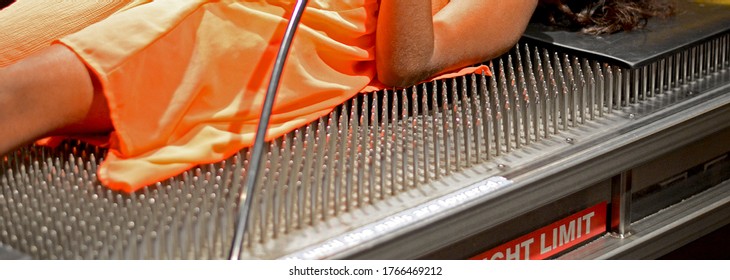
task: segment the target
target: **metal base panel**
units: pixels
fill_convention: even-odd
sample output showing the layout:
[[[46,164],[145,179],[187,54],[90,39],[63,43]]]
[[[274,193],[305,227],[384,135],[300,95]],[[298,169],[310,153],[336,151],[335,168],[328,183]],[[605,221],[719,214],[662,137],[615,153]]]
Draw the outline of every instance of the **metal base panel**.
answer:
[[[689,198],[681,202],[632,224],[633,234],[627,238],[617,238],[607,235],[560,257],[560,259],[653,259],[658,258],[688,243],[730,223],[730,181],[726,181],[704,192]]]

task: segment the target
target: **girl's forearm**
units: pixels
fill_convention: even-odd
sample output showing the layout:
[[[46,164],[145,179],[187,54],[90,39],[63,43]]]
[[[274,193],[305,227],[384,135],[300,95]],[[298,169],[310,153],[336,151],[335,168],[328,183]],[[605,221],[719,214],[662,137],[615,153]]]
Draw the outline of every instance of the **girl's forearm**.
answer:
[[[494,58],[509,50],[521,36],[537,4],[537,0],[453,0],[436,14],[431,14],[431,1],[419,0],[381,0],[376,39],[376,60],[379,79],[388,85],[407,86],[439,73],[470,65]]]
[[[93,87],[90,76],[84,64],[77,58],[75,54],[63,46],[53,45],[38,53],[5,68],[0,68],[0,131],[4,137],[0,141],[0,154],[3,154],[20,145],[27,143],[47,134],[52,131],[84,119],[90,110],[93,98]]]
[[[383,82],[390,85],[408,85],[428,77],[434,72],[431,60],[434,49],[434,34],[430,0],[381,0],[378,20],[376,46],[376,60],[379,79]]]

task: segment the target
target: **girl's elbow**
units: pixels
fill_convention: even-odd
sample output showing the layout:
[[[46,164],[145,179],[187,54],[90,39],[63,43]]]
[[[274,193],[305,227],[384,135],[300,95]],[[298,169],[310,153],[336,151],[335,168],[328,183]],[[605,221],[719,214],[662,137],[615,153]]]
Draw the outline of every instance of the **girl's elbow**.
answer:
[[[417,67],[406,63],[398,63],[386,62],[384,63],[378,63],[377,68],[377,76],[379,81],[386,85],[396,87],[407,87],[413,85],[426,79],[429,75],[428,71],[424,71],[421,67]]]

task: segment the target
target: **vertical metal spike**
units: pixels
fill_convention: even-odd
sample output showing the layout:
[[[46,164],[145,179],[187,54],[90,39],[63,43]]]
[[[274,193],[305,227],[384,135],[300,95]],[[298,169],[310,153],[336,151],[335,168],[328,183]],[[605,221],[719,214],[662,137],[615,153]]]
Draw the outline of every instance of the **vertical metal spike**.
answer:
[[[698,66],[699,64],[698,73],[699,77],[702,78],[705,76],[705,49],[704,45],[699,45],[698,48],[699,48],[698,53],[699,57],[698,58]]]
[[[588,85],[587,99],[588,113],[590,120],[594,120],[596,116],[596,103],[597,105],[596,99],[598,87],[596,83],[596,76],[592,68],[592,64],[588,60],[584,58],[583,61],[583,65],[585,69],[585,73]]]
[[[561,124],[562,130],[568,130],[568,123],[569,107],[568,105],[569,101],[570,91],[567,84],[573,84],[568,81],[568,77],[564,72],[560,57],[556,52],[554,56],[555,69],[557,69],[557,76],[560,82],[560,86],[561,90],[559,101],[559,110],[561,118]]]
[[[369,125],[368,121],[369,117],[368,112],[369,104],[367,96],[361,94],[360,98],[362,98],[359,126],[358,139],[359,139],[357,153],[358,158],[357,179],[357,202],[358,207],[362,207],[364,205],[365,189],[365,174],[367,167],[367,161],[369,157],[369,150],[368,143],[369,131],[368,133]]]
[[[343,104],[340,108],[341,108],[339,128],[339,148],[337,156],[337,175],[335,179],[334,196],[334,201],[335,205],[334,210],[334,215],[338,216],[343,205],[342,202],[343,181],[347,179],[348,170],[345,166],[347,158],[347,151],[349,135],[349,115],[347,105]]]
[[[675,69],[674,56],[670,55],[666,57],[666,59],[665,72],[667,76],[667,90],[671,90],[672,88],[676,86],[676,84],[674,80],[674,67]]]
[[[678,87],[681,86],[681,66],[680,68],[681,60],[681,52],[678,52],[674,54],[674,63],[673,67],[674,79],[673,77],[674,83],[674,87]]]
[[[287,144],[282,136],[282,138],[278,139],[272,141],[272,157],[275,161],[274,165],[276,169],[275,175],[275,183],[272,188],[273,193],[272,202],[272,230],[271,234],[273,239],[277,239],[281,230],[282,211],[284,196],[285,198],[283,187],[287,182],[288,168],[289,162],[286,148],[282,146]]]
[[[427,83],[422,83],[421,88],[421,99],[420,103],[421,113],[421,140],[423,160],[423,174],[424,183],[429,183],[431,178],[430,170],[431,166],[430,152],[429,148],[429,144],[433,142],[431,138],[431,132],[436,121],[429,120],[427,117],[430,113],[433,118],[435,116],[435,112],[430,112],[428,105],[428,98],[429,94],[428,92]],[[435,93],[431,94],[435,96]],[[436,150],[433,151],[436,153]]]
[[[543,61],[541,57],[539,49],[535,46],[535,55],[536,65],[538,76],[538,80],[540,83],[539,91],[540,90],[539,96],[542,102],[540,109],[541,113],[540,116],[542,123],[543,137],[546,138],[549,136],[549,124],[551,103],[550,100],[550,90],[548,89],[549,81],[555,81],[550,77],[546,77],[544,69]],[[546,50],[542,55],[547,55]],[[548,66],[549,66],[549,61],[547,62]]]
[[[300,228],[303,223],[302,219],[303,217],[301,204],[297,203],[301,194],[300,190],[302,182],[301,183],[302,172],[301,167],[303,158],[302,157],[303,144],[302,131],[298,129],[294,131],[292,141],[294,147],[292,159],[293,161],[290,178],[288,186],[287,201],[287,224],[286,233],[290,232],[292,228]]]
[[[696,69],[697,47],[695,46],[690,49],[689,65],[689,80],[693,82],[696,78]]]
[[[438,83],[435,81],[431,81],[431,100],[432,104],[431,108],[432,122],[431,130],[432,130],[433,147],[432,147],[434,154],[434,171],[435,179],[439,180],[442,172],[441,167],[441,149],[440,140],[442,136],[441,130],[438,129],[438,127],[441,122],[443,112],[439,112],[438,91]]]
[[[708,55],[705,55],[705,68],[707,72],[706,71],[705,75],[708,76],[713,73],[712,72],[712,47],[709,42],[708,42],[704,44],[704,46],[706,51],[704,52]]]
[[[392,94],[393,102],[390,109],[391,111],[391,128],[390,151],[390,172],[391,176],[390,179],[391,195],[396,195],[398,186],[397,179],[397,173],[399,166],[399,162],[398,158],[400,153],[398,150],[398,143],[400,139],[398,135],[399,131],[398,126],[398,114],[399,96],[396,90],[393,90]]]
[[[647,99],[650,90],[648,86],[649,76],[648,71],[649,73],[649,65],[646,65],[641,67],[641,76],[640,81],[641,79],[640,94],[640,99],[643,100]],[[686,75],[685,78],[686,80]]]
[[[368,161],[367,164],[369,173],[368,174],[368,193],[369,203],[373,204],[375,201],[376,175],[376,168],[377,162],[380,162],[378,158],[379,152],[379,138],[377,134],[380,132],[378,116],[378,97],[377,93],[372,93],[365,97],[369,100],[372,98],[372,102],[370,108],[370,121],[369,132],[368,153],[366,157]]]
[[[637,68],[637,69],[630,70],[631,72],[629,80],[633,81],[633,85],[631,87],[631,95],[630,100],[629,98],[630,103],[638,103],[639,101],[640,87],[640,80],[639,82],[640,77],[641,69]]]
[[[325,169],[324,184],[322,195],[322,206],[323,204],[322,214],[323,220],[329,219],[330,209],[331,188],[333,184],[333,180],[336,180],[334,173],[336,172],[335,165],[339,140],[338,135],[337,110],[335,110],[329,114],[327,125],[327,134],[326,138],[327,144],[327,157]],[[338,206],[335,204],[334,209]]]
[[[400,128],[401,132],[399,153],[400,155],[400,160],[399,164],[400,168],[400,182],[404,192],[408,186],[408,173],[407,171],[409,159],[408,152],[409,143],[411,138],[408,119],[409,119],[408,113],[409,105],[407,93],[407,89],[400,89],[401,101],[401,119],[399,123]]]
[[[302,175],[301,181],[302,185],[299,191],[299,198],[298,202],[300,207],[299,213],[302,217],[299,220],[312,226],[313,220],[311,214],[317,211],[313,208],[317,206],[312,204],[311,205],[312,189],[313,188],[312,181],[312,168],[314,159],[314,155],[316,147],[315,140],[315,133],[313,130],[312,124],[305,126],[304,143],[304,153]],[[305,222],[309,216],[309,223]]]
[[[503,121],[502,118],[502,113],[500,95],[497,85],[496,73],[494,67],[490,64],[492,75],[490,75],[490,91],[489,96],[491,96],[492,103],[494,115],[493,126],[494,137],[495,147],[495,156],[500,156],[502,148],[501,142],[502,142],[501,126]]]
[[[545,66],[547,73],[547,80],[546,82],[547,90],[544,97],[546,112],[546,121],[549,121],[553,134],[558,134],[558,120],[559,92],[559,88],[557,79],[551,58],[549,52],[545,49],[543,49],[543,63]],[[550,129],[546,129],[545,134],[547,138],[549,134]]]
[[[304,154],[302,170],[301,187],[298,192],[299,196],[299,204],[301,208],[299,212],[302,216],[302,221],[307,224],[312,225],[312,214],[316,212],[316,210],[312,208],[317,206],[310,203],[312,191],[312,166],[314,159],[315,146],[314,139],[314,133],[311,123],[304,128],[304,144],[303,148]]]
[[[659,80],[658,93],[660,94],[664,93],[665,89],[666,77],[665,69],[666,71],[666,59],[660,59],[659,62],[659,67],[658,65],[659,71],[658,75]]]
[[[622,93],[621,100],[621,106],[630,106],[632,101],[631,98],[631,73],[632,75],[631,69],[625,68],[621,68],[619,72],[620,76],[624,77],[623,78],[621,84],[623,86],[621,92]]]
[[[300,161],[296,156],[296,145],[297,139],[292,139],[296,133],[287,133],[284,137],[284,151],[286,161],[285,162],[288,169],[287,176],[288,179],[286,183],[286,195],[284,198],[284,232],[289,234],[294,225],[294,215],[293,206],[294,190],[296,186],[296,176],[297,172],[295,162]],[[294,149],[289,148],[294,146]],[[222,177],[226,179],[226,176]]]
[[[575,104],[574,108],[576,108],[577,112],[577,117],[573,121],[573,125],[576,126],[578,125],[575,123],[584,124],[586,119],[586,99],[585,95],[587,94],[588,90],[587,82],[582,70],[582,66],[579,61],[577,57],[572,57],[572,67],[574,70],[574,80],[577,82],[573,88],[574,100]]]
[[[466,76],[462,76],[460,80],[461,80],[461,86],[459,91],[461,95],[461,99],[459,108],[461,112],[461,119],[462,125],[460,128],[463,134],[464,152],[464,160],[463,167],[470,167],[472,163],[472,151],[473,125],[471,119],[473,115],[471,111],[471,104],[470,99],[468,96],[468,88],[467,83]]]
[[[726,35],[720,37],[719,40],[718,44],[719,52],[719,61],[718,70],[722,70],[726,69],[727,59],[728,44],[728,40],[730,37],[728,34],[724,34]]]
[[[730,37],[727,33],[719,39],[719,47],[720,51],[719,56],[719,70],[725,70],[728,63],[727,53],[730,48],[728,44]]]
[[[715,52],[715,39],[708,41],[705,43],[707,50],[707,63],[708,75],[714,72],[715,72],[715,65],[713,62],[715,58],[716,53]]]
[[[328,211],[327,206],[324,202],[324,197],[327,194],[324,192],[325,186],[324,187],[325,181],[323,178],[322,171],[326,168],[325,159],[327,143],[327,136],[326,125],[324,117],[320,117],[317,122],[317,133],[315,138],[316,152],[315,154],[316,160],[313,166],[314,170],[313,183],[312,183],[310,199],[311,207],[311,224],[316,225],[318,220],[327,215],[324,213]]]
[[[479,93],[481,96],[481,102],[480,106],[482,114],[482,121],[484,137],[484,141],[486,160],[490,160],[492,152],[491,145],[493,137],[492,134],[492,115],[490,95],[487,85],[487,80],[485,71],[482,71],[479,76],[480,80],[480,89]],[[494,76],[493,72],[491,75]]]
[[[502,101],[504,102],[502,108],[502,113],[503,121],[502,134],[504,137],[504,144],[506,148],[506,152],[509,153],[511,152],[511,132],[512,116],[510,103],[509,90],[507,84],[507,77],[504,70],[504,64],[502,59],[499,59],[500,74],[499,77],[500,80]]]
[[[523,140],[525,145],[529,145],[531,140],[531,131],[530,126],[531,122],[530,115],[530,100],[528,90],[529,90],[525,76],[526,74],[524,68],[525,62],[522,60],[520,44],[517,44],[515,54],[517,62],[517,67],[518,91],[517,91],[519,102],[521,118]]]
[[[628,105],[628,93],[629,95],[628,86],[628,69],[622,68],[620,67],[616,67],[616,79],[617,83],[616,88],[617,93],[615,98],[617,109],[620,109]]]
[[[379,160],[380,170],[380,198],[384,200],[386,193],[386,187],[387,183],[386,178],[388,164],[387,163],[388,160],[391,159],[388,155],[390,141],[389,140],[390,135],[388,131],[389,124],[388,123],[388,118],[390,106],[388,101],[390,96],[387,90],[383,90],[383,96],[381,110],[381,117],[380,119],[381,123],[380,127],[381,129],[379,137],[380,141],[378,146],[380,150],[380,156]]]
[[[509,81],[508,90],[508,98],[512,105],[510,117],[511,117],[510,125],[510,129],[506,130],[507,134],[511,130],[514,137],[514,142],[517,149],[521,148],[521,141],[522,136],[520,122],[520,113],[522,110],[521,105],[519,101],[521,93],[517,80],[517,75],[515,72],[511,54],[507,54],[507,73]]]
[[[455,77],[450,80],[450,89],[448,92],[449,98],[453,103],[451,104],[452,110],[451,109],[452,122],[453,126],[451,131],[454,141],[453,150],[454,148],[454,166],[456,171],[460,171],[462,166],[461,150],[463,146],[461,141],[462,135],[462,124],[460,103],[458,89]]]
[[[681,55],[682,59],[681,68],[681,82],[684,84],[688,84],[690,79],[689,78],[689,73],[688,69],[689,65],[689,52],[690,52],[687,48],[687,50],[682,51]]]
[[[265,175],[262,176],[262,186],[259,190],[261,191],[261,206],[260,231],[260,243],[266,243],[270,234],[268,226],[272,224],[273,216],[273,206],[276,195],[274,190],[275,186],[274,183],[277,177],[274,173],[278,165],[278,148],[275,144],[275,141],[271,141],[268,146],[268,150],[265,155],[265,166],[264,170]],[[188,215],[187,217],[192,217]]]
[[[273,156],[276,160],[277,170],[276,184],[274,186],[274,190],[275,195],[273,203],[273,211],[272,238],[277,238],[279,234],[286,226],[282,227],[282,223],[286,223],[286,210],[287,204],[286,200],[287,194],[285,187],[288,183],[289,170],[291,153],[289,149],[290,142],[288,136],[285,136],[276,141],[276,145],[272,149]]]
[[[721,53],[721,43],[722,37],[719,37],[712,40],[712,46],[711,46],[713,54],[713,59],[712,66],[713,72],[717,72],[720,71],[721,67],[720,61]]]
[[[444,168],[446,176],[451,174],[451,167],[452,151],[451,147],[452,143],[456,143],[451,138],[451,124],[455,125],[452,121],[449,106],[449,95],[446,81],[441,81],[441,102],[442,106],[441,121],[442,121],[441,125],[443,129],[444,147],[445,154],[444,161]]]
[[[718,59],[717,70],[718,71],[725,69],[726,51],[726,46],[725,44],[728,37],[727,34],[724,35],[717,38],[717,55]]]
[[[483,115],[482,110],[484,103],[482,102],[480,92],[477,86],[477,75],[472,73],[470,76],[470,90],[473,100],[471,109],[474,113],[470,115],[474,124],[473,129],[474,141],[475,161],[477,164],[481,163],[483,157],[482,154],[483,133],[482,129],[484,121],[482,117]]]
[[[613,71],[613,67],[607,64],[604,64],[604,69],[606,72],[606,91],[605,91],[607,99],[606,105],[608,110],[607,113],[610,114],[613,112],[614,106],[614,97],[616,94],[616,90],[614,90],[614,86],[616,82],[616,78],[614,76]]]
[[[418,142],[421,136],[419,134],[420,131],[419,126],[419,119],[421,118],[421,114],[419,112],[419,105],[418,90],[415,84],[411,89],[411,119],[410,124],[411,128],[410,137],[409,136],[410,141],[409,145],[411,150],[411,162],[412,160],[411,169],[412,175],[411,182],[413,183],[412,187],[418,186],[420,179],[418,173],[419,166],[420,166],[418,158],[419,154],[418,146]]]
[[[349,119],[350,121],[348,129],[347,127],[348,134],[347,136],[348,158],[346,170],[345,193],[345,208],[348,213],[353,210],[353,197],[354,196],[353,189],[354,188],[353,184],[355,183],[353,179],[358,167],[357,166],[359,153],[357,151],[359,127],[358,120],[358,112],[357,103],[354,99],[350,101],[350,115]]]
[[[530,106],[531,108],[531,115],[533,132],[532,133],[536,142],[540,140],[540,121],[543,117],[541,108],[542,104],[541,97],[540,99],[541,92],[538,88],[538,83],[535,76],[536,71],[533,65],[533,60],[531,54],[532,51],[529,47],[529,45],[525,44],[525,51],[527,67],[527,74],[529,75],[528,79],[530,88],[528,95],[531,95],[533,100]],[[536,62],[539,58],[539,54],[535,51],[536,58]]]
[[[717,47],[718,39],[716,38],[709,42],[708,42],[711,54],[709,59],[708,59],[710,66],[709,65],[710,72],[717,72],[717,64],[720,55],[718,51],[719,51]]]
[[[713,49],[714,57],[713,66],[714,72],[718,72],[722,69],[721,60],[721,45],[722,37],[719,37],[713,40]]]

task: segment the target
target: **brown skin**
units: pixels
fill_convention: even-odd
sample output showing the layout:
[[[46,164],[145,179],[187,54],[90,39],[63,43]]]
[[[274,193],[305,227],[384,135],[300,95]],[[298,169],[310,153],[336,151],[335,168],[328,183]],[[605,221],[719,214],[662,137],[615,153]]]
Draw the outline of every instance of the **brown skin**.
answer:
[[[518,40],[526,27],[537,4],[538,0],[454,0],[432,17],[431,12],[431,1],[417,0],[381,0],[376,43],[376,57],[378,77],[381,82],[394,86],[408,86],[436,74],[481,62],[494,58],[509,50]]]
[[[0,132],[3,138],[0,142],[0,154],[7,153],[18,146],[40,138],[51,132],[82,121],[91,113],[97,112],[100,107],[105,107],[105,103],[99,102],[99,96],[95,96],[91,78],[85,66],[75,54],[65,47],[58,45],[53,45],[19,62],[4,68],[0,68]]]
[[[453,0],[432,17],[432,2],[425,0],[381,0],[376,45],[378,78],[386,84],[393,86],[407,86],[439,73],[481,62],[495,57],[509,50],[517,41],[524,30],[536,5],[538,0]],[[69,49],[61,45],[53,45],[38,53],[0,70],[0,154],[4,154],[22,145],[48,135],[105,133],[113,129],[109,116],[106,100],[93,76],[78,57]]]

